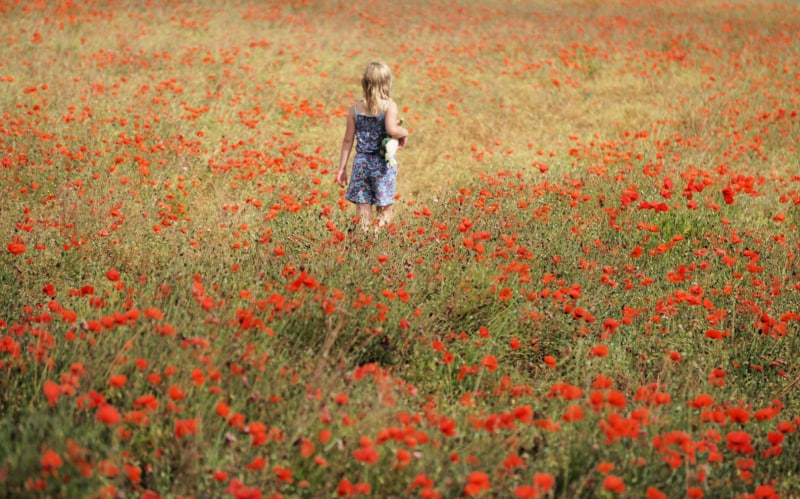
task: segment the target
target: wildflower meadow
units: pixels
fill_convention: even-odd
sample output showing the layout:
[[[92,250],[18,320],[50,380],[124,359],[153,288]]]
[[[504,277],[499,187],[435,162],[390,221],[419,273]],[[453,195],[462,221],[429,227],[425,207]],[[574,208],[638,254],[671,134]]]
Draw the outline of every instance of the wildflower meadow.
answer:
[[[268,1],[0,0],[0,497],[236,497],[750,498],[800,497],[800,3],[756,0],[533,0],[483,1],[276,0]],[[366,63],[383,59],[394,71],[393,97],[411,137],[400,152],[395,217],[386,228],[363,233],[334,178],[348,110],[361,96],[360,77]]]

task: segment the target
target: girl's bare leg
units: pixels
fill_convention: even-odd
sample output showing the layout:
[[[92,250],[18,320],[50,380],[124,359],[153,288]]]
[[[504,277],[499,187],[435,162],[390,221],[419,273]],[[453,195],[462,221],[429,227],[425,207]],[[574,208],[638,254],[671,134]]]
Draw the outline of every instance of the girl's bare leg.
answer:
[[[371,224],[372,212],[372,205],[368,204],[356,204],[356,213],[358,217],[360,222],[359,224],[362,230],[366,232],[369,228]]]
[[[393,214],[393,205],[387,205],[389,206],[378,207],[376,208],[378,219],[378,227],[383,227],[389,224],[392,218]]]

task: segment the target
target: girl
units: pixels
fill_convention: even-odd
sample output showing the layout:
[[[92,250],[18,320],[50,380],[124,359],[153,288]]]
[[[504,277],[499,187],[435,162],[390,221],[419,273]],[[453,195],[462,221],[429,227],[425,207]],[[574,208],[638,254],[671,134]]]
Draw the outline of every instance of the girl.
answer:
[[[341,186],[347,185],[347,167],[354,139],[356,143],[356,155],[353,162],[352,177],[347,188],[346,199],[356,204],[356,212],[363,229],[367,230],[371,223],[372,215],[372,204],[376,207],[379,228],[388,224],[392,217],[397,173],[397,169],[392,167],[380,152],[381,142],[385,134],[398,140],[400,148],[404,148],[409,132],[398,124],[398,107],[391,97],[392,74],[388,66],[382,62],[375,61],[368,64],[362,76],[363,99],[354,104],[348,113],[346,129],[341,148],[339,167],[335,181]]]

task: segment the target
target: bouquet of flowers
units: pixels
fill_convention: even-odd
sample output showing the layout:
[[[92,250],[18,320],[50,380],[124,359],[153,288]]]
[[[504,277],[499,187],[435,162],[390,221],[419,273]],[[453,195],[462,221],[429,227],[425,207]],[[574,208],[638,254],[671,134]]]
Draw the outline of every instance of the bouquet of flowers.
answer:
[[[381,142],[381,152],[384,156],[387,162],[394,168],[398,167],[398,162],[395,156],[399,148],[399,144],[398,140],[386,135]],[[398,120],[398,125],[402,125],[403,119]]]

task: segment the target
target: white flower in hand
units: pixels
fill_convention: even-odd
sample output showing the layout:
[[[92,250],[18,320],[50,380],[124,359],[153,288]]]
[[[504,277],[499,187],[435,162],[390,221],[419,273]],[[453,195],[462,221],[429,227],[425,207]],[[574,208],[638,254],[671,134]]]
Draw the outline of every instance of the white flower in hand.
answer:
[[[385,158],[393,168],[396,168],[398,164],[397,160],[395,156],[397,151],[399,147],[399,143],[397,139],[392,138],[388,138],[384,140],[385,144]]]

